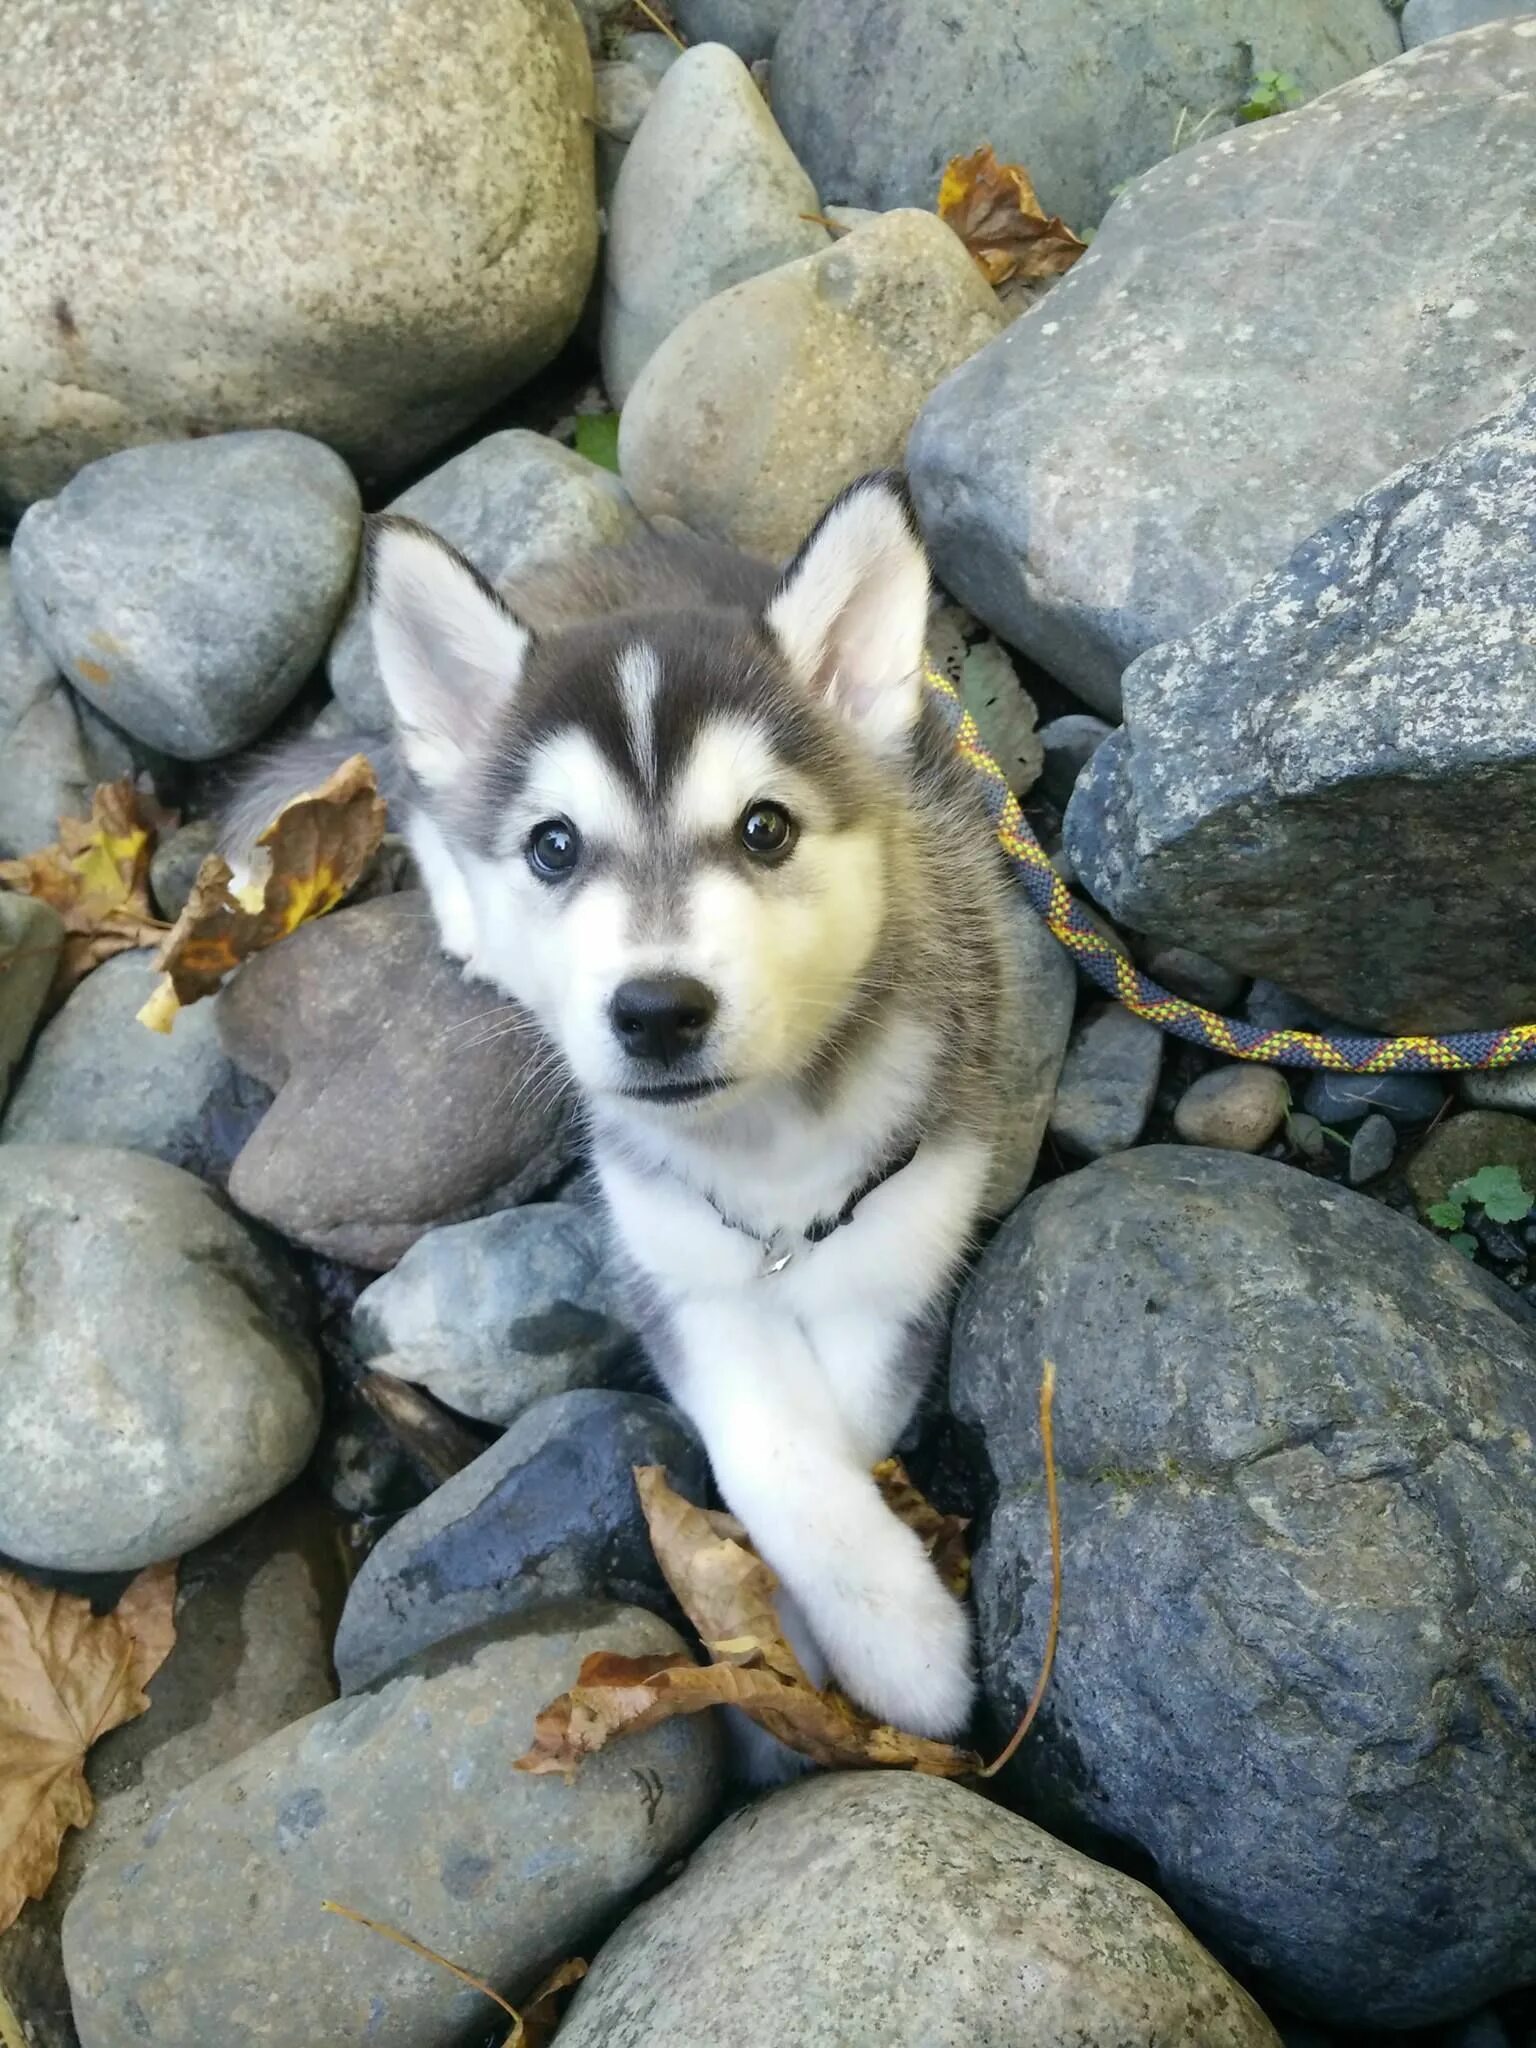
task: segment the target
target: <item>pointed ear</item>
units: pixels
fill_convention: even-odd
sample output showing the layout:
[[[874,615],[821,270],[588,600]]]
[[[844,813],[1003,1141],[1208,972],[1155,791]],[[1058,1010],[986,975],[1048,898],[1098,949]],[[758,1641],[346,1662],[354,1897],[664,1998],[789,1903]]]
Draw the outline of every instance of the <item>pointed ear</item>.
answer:
[[[857,481],[832,504],[786,570],[764,619],[800,680],[852,725],[876,752],[896,752],[904,743],[919,715],[930,592],[927,564],[898,478],[884,473]]]
[[[480,756],[517,687],[533,640],[528,632],[469,562],[427,529],[398,516],[381,516],[370,522],[367,562],[370,622],[378,667],[396,720],[405,761],[429,793],[444,794]]]

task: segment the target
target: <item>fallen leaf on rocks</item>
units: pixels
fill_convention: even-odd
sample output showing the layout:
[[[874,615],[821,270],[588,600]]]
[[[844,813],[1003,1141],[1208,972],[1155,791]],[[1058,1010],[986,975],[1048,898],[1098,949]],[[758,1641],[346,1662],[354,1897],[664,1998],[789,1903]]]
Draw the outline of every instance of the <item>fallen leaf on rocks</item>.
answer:
[[[969,156],[953,158],[946,166],[939,188],[938,213],[958,234],[994,289],[1012,279],[1039,280],[1058,276],[1073,265],[1088,245],[1058,218],[1044,214],[1027,171],[1020,166],[999,164],[989,144]]]
[[[143,1713],[151,1703],[144,1689],[173,1646],[176,1565],[151,1566],[132,1580],[113,1612],[97,1618],[85,1599],[36,1586],[16,1573],[0,1570],[0,1932],[13,1923],[28,1898],[42,1898],[54,1876],[65,1831],[87,1825],[95,1808],[83,1769],[86,1752],[103,1733]]]
[[[59,842],[48,848],[0,864],[0,885],[48,902],[63,918],[66,933],[52,991],[55,1002],[60,999],[93,968],[119,952],[156,943],[167,928],[153,913],[149,890],[149,868],[157,837],[175,825],[176,818],[127,777],[94,789],[90,819],[59,818]]]
[[[570,1958],[560,1964],[538,1987],[519,2013],[493,1986],[400,1930],[331,1900],[324,1900],[322,1910],[335,1913],[399,1945],[424,1960],[429,1961],[488,1998],[512,2018],[513,2026],[501,2048],[542,2048],[553,2036],[558,2021],[560,1996],[586,1976],[588,1965],[583,1958]]]
[[[350,758],[315,790],[303,793],[287,804],[257,841],[254,879],[236,892],[229,865],[216,852],[203,861],[184,909],[160,946],[155,962],[164,978],[138,1016],[152,1030],[169,1033],[179,1008],[215,993],[232,970],[303,923],[336,907],[355,886],[377,850],[384,832],[385,810],[370,763],[360,754]]]
[[[900,1459],[891,1457],[874,1468],[873,1476],[890,1510],[919,1536],[944,1585],[958,1599],[965,1599],[970,1587],[970,1559],[964,1538],[970,1526],[969,1518],[941,1512],[916,1488]]]
[[[1043,745],[1037,730],[1037,707],[1022,685],[1002,644],[988,637],[969,647],[960,664],[958,682],[961,703],[975,718],[983,743],[1004,773],[1015,796],[1022,797],[1033,787],[1044,765]]]
[[[636,1467],[636,1482],[662,1572],[714,1661],[698,1667],[686,1653],[638,1659],[600,1652],[584,1659],[574,1688],[551,1703],[536,1717],[533,1744],[513,1766],[521,1771],[573,1775],[583,1759],[620,1735],[639,1732],[673,1716],[722,1705],[736,1706],[770,1733],[823,1766],[839,1768],[903,1767],[941,1776],[964,1777],[980,1771],[980,1758],[945,1743],[908,1735],[870,1718],[837,1690],[813,1688],[780,1627],[774,1601],[778,1582],[733,1518],[697,1508],[673,1491],[660,1467]]]
[[[618,449],[619,415],[615,412],[577,414],[575,422],[574,437],[575,452],[587,460],[616,474],[619,468]]]

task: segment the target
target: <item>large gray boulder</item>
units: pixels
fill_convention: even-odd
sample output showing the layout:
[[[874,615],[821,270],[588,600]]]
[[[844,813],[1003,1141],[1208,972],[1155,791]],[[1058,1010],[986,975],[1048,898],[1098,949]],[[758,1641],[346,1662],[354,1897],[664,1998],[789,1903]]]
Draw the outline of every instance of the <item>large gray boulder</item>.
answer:
[[[1079,881],[1123,924],[1212,953],[1230,967],[1276,980],[1332,1014],[1395,1031],[1446,1031],[1520,1021],[1536,1013],[1536,903],[1527,884],[1536,853],[1536,385],[1434,459],[1404,471],[1311,537],[1284,567],[1220,617],[1138,659],[1124,676],[1125,724],[1088,763],[1066,812],[1065,845]]]
[[[676,0],[672,12],[685,36],[693,43],[713,42],[726,45],[749,64],[772,55],[780,34],[797,7],[799,0]]]
[[[320,1420],[320,1383],[301,1291],[289,1271],[200,1182],[176,1168],[138,1154],[86,1146],[0,1146],[0,1552],[57,1571],[125,1571],[173,1556],[229,1527],[295,1477],[313,1449]]]
[[[1038,1828],[952,1783],[919,1775],[870,1772],[819,1777],[761,1802],[721,1826],[668,1889],[632,1914],[602,1949],[560,2029],[561,2048],[646,2048],[657,2041],[707,2048],[1004,2048],[1126,2048],[1126,2043],[1198,2043],[1200,2048],[1278,2048],[1278,2037],[1255,2005],[1144,1886],[1073,1851]]]
[[[511,1761],[530,1743],[535,1713],[573,1682],[582,1657],[601,1650],[644,1656],[680,1650],[677,1632],[644,1611],[591,1607],[541,1619],[520,1633],[457,1639],[377,1690],[324,1707],[187,1787],[143,1829],[92,1870],[64,1919],[65,1964],[82,2048],[209,2048],[450,2048],[495,2016],[482,1995],[457,1986],[438,1967],[322,1910],[329,1898],[393,1925],[517,1998],[555,1961],[580,1952],[633,1893],[689,1847],[712,1813],[719,1777],[716,1731],[701,1717],[671,1721],[587,1761],[576,1781],[515,1773]]]
[[[691,48],[667,71],[625,155],[608,210],[602,321],[602,361],[605,387],[614,406],[622,406],[649,356],[689,311],[732,285],[828,246],[829,232],[813,218],[820,210],[816,189],[793,155],[744,63],[717,42]]]
[[[1000,159],[1027,165],[1045,208],[1079,229],[1096,224],[1117,187],[1163,157],[1194,128],[1225,127],[1253,90],[1256,65],[1289,73],[1308,97],[1320,93],[1400,53],[1398,27],[1379,0],[1159,0],[1034,0],[1026,12],[1013,0],[819,0],[798,9],[777,39],[772,76],[775,110],[792,144],[826,199],[868,206],[934,205],[945,162],[990,141]]]
[[[569,0],[428,0],[382,13],[372,0],[283,0],[168,10],[156,0],[18,0],[6,10],[7,118],[0,132],[0,274],[0,500],[19,506],[58,489],[88,460],[134,443],[252,425],[291,427],[333,443],[367,477],[381,477],[413,465],[550,359],[576,323],[596,257],[590,59]]]
[[[339,457],[316,441],[287,432],[251,432],[131,449],[88,466],[54,499],[31,505],[16,531],[11,563],[17,604],[29,629],[82,696],[141,740],[181,759],[203,760],[230,752],[261,736],[317,666],[351,582],[363,523],[357,485]]]
[[[995,1236],[965,1290],[954,1329],[951,1390],[958,1415],[982,1434],[999,1492],[975,1569],[982,1678],[998,1727],[1011,1726],[1033,1687],[1045,1636],[1050,1571],[1034,1398],[1045,1359],[1056,1363],[1055,1437],[1065,1543],[1063,1632],[1046,1706],[1016,1765],[1011,1795],[1049,1827],[1136,1845],[1182,1919],[1280,2003],[1344,2027],[1419,2028],[1462,2014],[1536,1974],[1536,1751],[1530,1725],[1536,1649],[1536,1330],[1518,1298],[1404,1217],[1286,1166],[1233,1153],[1153,1146],[1093,1165],[1028,1198]]]
[[[533,565],[633,537],[643,529],[640,517],[618,477],[545,435],[525,429],[509,429],[485,437],[406,490],[387,509],[424,524],[458,549],[493,586],[502,586]],[[366,606],[355,592],[330,647],[326,670],[337,702],[358,728],[386,731],[392,720],[377,666]]]
[[[312,921],[246,964],[217,1000],[221,1042],[238,1067],[277,1093],[275,1101],[234,1162],[229,1193],[239,1208],[326,1255],[379,1271],[391,1266],[431,1227],[513,1205],[546,1189],[574,1157],[575,1129],[548,1054],[525,1028],[492,1033],[484,1025],[495,998],[442,952],[424,894],[407,890]]]
[[[1040,306],[946,382],[925,406],[907,450],[918,510],[942,581],[990,625],[1107,715],[1118,716],[1120,673],[1135,656],[1226,608],[1320,524],[1405,463],[1427,457],[1500,406],[1536,367],[1536,130],[1527,96],[1536,85],[1536,20],[1501,24],[1411,53],[1299,110],[1205,142],[1147,173],[1113,207],[1092,247]]]

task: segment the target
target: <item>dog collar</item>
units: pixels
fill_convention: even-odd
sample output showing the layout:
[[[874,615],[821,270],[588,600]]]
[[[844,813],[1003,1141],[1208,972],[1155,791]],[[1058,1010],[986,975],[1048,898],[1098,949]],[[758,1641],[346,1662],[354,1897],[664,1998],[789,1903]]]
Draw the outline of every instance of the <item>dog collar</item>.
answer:
[[[771,1277],[783,1272],[803,1246],[816,1246],[851,1221],[861,1202],[911,1164],[921,1144],[918,1138],[855,1187],[836,1214],[815,1219],[800,1233],[779,1229],[766,1238],[726,1212],[705,1192],[704,1198],[725,1226],[751,1239],[763,1249],[762,1277]]]

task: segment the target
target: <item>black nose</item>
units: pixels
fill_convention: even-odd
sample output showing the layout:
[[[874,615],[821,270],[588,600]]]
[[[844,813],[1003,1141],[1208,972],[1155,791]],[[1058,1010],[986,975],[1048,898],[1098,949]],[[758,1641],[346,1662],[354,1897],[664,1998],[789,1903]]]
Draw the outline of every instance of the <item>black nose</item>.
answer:
[[[685,976],[629,979],[618,988],[611,1002],[611,1023],[622,1047],[629,1057],[671,1065],[699,1048],[718,1009],[715,996],[703,983]]]

